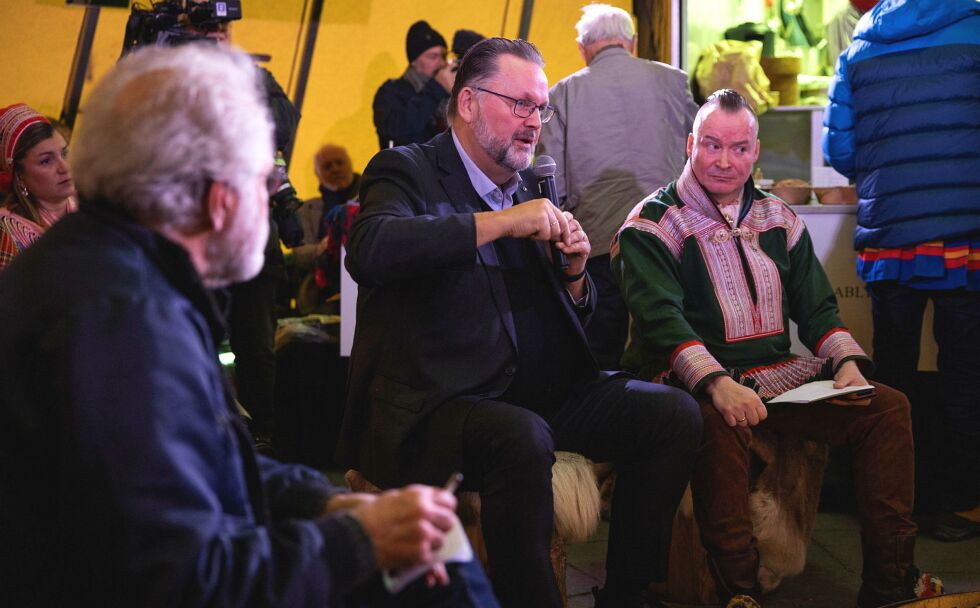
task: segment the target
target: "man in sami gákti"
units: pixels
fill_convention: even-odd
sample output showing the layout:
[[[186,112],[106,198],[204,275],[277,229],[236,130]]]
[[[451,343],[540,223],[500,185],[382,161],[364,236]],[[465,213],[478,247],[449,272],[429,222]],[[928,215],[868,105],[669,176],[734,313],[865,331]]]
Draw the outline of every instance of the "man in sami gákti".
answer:
[[[688,162],[680,178],[643,200],[628,217],[613,243],[612,264],[632,316],[631,342],[624,357],[624,368],[688,389],[699,401],[704,424],[703,439],[691,483],[696,516],[721,605],[751,606],[760,601],[759,560],[749,507],[750,455],[753,427],[851,447],[864,555],[859,607],[866,608],[916,597],[915,587],[923,582],[931,593],[931,581],[913,565],[916,524],[912,521],[914,466],[909,404],[903,393],[876,383],[874,396],[860,400],[828,400],[804,405],[782,404],[767,407],[765,401],[812,380],[834,380],[836,388],[868,384],[860,370],[871,362],[843,325],[831,286],[817,259],[803,221],[782,201],[755,188],[750,175],[759,153],[758,122],[750,106],[736,91],[726,89],[713,94],[699,110],[687,142]],[[817,356],[797,356],[790,353],[789,319],[798,323],[800,340]]]

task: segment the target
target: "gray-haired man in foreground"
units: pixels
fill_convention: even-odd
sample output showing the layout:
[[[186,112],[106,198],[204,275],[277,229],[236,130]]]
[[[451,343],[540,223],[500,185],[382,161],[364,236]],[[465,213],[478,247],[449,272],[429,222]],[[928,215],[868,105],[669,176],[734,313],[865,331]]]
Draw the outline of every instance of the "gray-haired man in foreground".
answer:
[[[433,558],[453,523],[455,500],[449,492],[421,485],[373,496],[343,494],[313,470],[256,456],[235,412],[215,351],[225,329],[206,289],[248,279],[259,271],[268,232],[268,177],[273,174],[272,124],[252,65],[244,53],[190,44],[178,49],[149,48],[124,58],[92,92],[72,154],[80,170],[81,210],[48,234],[0,276],[0,382],[5,387],[0,396],[0,596],[11,605],[198,606],[338,606],[342,605],[497,606],[479,567],[471,562],[443,568]],[[431,565],[429,575],[396,597],[385,594],[378,581],[378,569],[399,569]]]

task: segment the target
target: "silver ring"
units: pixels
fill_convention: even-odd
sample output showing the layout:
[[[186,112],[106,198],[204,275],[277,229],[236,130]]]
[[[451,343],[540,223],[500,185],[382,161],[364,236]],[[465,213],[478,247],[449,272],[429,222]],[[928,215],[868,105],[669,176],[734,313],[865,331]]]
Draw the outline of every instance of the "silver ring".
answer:
[[[550,223],[553,225],[558,225],[559,223],[559,221],[558,220],[554,220]]]
[[[746,422],[747,418],[745,417],[744,417],[740,419],[737,419],[737,422],[741,423],[742,422]]]

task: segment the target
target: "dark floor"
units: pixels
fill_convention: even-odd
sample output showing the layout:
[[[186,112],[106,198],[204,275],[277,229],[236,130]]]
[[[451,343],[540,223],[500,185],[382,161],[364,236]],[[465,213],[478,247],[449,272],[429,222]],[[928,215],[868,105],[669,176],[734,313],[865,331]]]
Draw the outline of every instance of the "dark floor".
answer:
[[[839,513],[819,513],[817,518],[812,540],[809,546],[806,567],[801,575],[787,580],[767,598],[766,608],[835,608],[853,606],[860,583],[861,553],[857,520],[853,516]],[[917,541],[916,561],[920,567],[939,576],[944,582],[948,593],[980,591],[980,537],[956,543],[939,542],[921,531]],[[608,525],[603,523],[593,539],[569,547],[567,580],[569,597],[569,608],[592,608],[593,601],[590,591],[592,586],[599,585],[604,575],[604,560]],[[926,530],[930,522],[926,519],[919,524]]]

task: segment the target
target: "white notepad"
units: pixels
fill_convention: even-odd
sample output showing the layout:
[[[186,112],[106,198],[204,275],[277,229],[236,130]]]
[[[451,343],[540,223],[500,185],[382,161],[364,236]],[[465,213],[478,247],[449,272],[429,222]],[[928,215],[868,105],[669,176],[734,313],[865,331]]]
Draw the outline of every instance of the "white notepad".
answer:
[[[834,389],[834,380],[821,380],[804,384],[797,388],[786,392],[768,401],[769,404],[786,403],[805,404],[841,396],[864,392],[870,394],[875,390],[872,385],[849,386],[844,388]]]
[[[444,538],[444,543],[436,553],[433,561],[442,563],[467,562],[473,560],[473,550],[466,536],[462,525],[458,517],[454,517],[453,525]],[[387,571],[382,571],[382,580],[387,590],[392,594],[396,594],[432,568],[431,563],[395,572]]]

